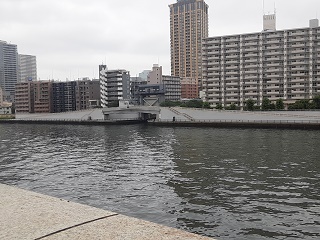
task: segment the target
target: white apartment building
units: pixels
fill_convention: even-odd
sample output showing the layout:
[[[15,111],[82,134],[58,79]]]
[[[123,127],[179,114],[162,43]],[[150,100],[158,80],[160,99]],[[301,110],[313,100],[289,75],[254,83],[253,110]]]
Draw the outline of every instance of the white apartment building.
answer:
[[[310,99],[316,94],[320,94],[320,29],[318,19],[310,20],[310,26],[306,28],[283,30],[271,30],[255,33],[214,37],[204,39],[202,47],[203,53],[203,91],[205,95],[205,100],[214,106],[220,102],[223,106],[227,106],[233,103],[241,107],[245,105],[246,100],[251,98],[260,106],[263,98],[266,97],[273,101],[282,98],[287,105],[301,99]]]
[[[130,98],[130,75],[129,71],[123,70],[107,70],[107,69],[106,65],[100,65],[99,68],[100,89],[101,97],[101,103],[102,107],[107,107],[114,102],[119,102],[119,100],[129,100]]]

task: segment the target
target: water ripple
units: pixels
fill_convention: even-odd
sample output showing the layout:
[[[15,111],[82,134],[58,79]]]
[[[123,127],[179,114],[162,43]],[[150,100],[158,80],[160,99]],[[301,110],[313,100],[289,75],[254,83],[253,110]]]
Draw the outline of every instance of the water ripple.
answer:
[[[260,130],[173,128],[162,128],[143,126],[79,126],[47,125],[0,125],[0,182],[15,185],[23,188],[152,221],[219,239],[320,239],[320,191],[319,132],[315,131]]]

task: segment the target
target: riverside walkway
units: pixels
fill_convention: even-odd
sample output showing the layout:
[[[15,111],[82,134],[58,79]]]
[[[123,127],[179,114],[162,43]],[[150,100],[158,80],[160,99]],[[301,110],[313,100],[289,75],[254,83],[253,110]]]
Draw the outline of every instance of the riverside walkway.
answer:
[[[165,126],[187,126],[222,127],[265,128],[278,128],[301,129],[320,129],[320,111],[239,111],[228,111],[212,109],[192,109],[176,107],[167,108],[162,106],[160,109],[160,113],[154,121],[149,121],[150,125]],[[127,115],[128,118],[122,118],[122,114],[115,115],[113,119],[108,121],[104,120],[104,115],[101,109],[93,109],[73,112],[37,114],[17,114],[15,120],[9,120],[6,122],[15,123],[13,122],[32,123],[74,124],[100,125],[113,124],[125,124],[140,123],[145,121]]]
[[[205,237],[168,227],[103,210],[36,193],[5,185],[0,184],[0,239],[5,240],[24,239],[28,240],[34,239],[39,240],[70,239],[85,240],[89,239],[120,240],[142,240],[146,239],[163,240],[203,240],[212,238]]]

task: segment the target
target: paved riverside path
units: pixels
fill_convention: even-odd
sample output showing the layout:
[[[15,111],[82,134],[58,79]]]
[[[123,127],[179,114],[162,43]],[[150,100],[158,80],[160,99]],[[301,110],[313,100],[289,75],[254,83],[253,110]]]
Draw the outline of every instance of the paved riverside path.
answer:
[[[115,213],[60,199],[24,190],[18,188],[0,184],[0,240],[29,239],[42,239],[46,240],[59,239],[80,239],[132,240],[156,239],[171,240],[199,240],[212,239],[176,229],[129,217]]]
[[[263,121],[280,121],[287,122],[285,121],[294,122],[313,122],[320,123],[320,111],[235,111],[237,110],[231,111],[211,109],[195,109],[175,107],[170,108],[166,108],[162,107],[161,110],[161,121],[172,121],[173,117],[175,117],[176,121],[190,121],[191,118],[194,122],[209,121],[242,121],[246,122]]]
[[[211,109],[195,109],[176,107],[169,108],[165,107],[161,107],[160,117],[159,121],[172,121],[174,116],[176,121],[206,122],[210,121],[214,122],[221,121],[238,121],[242,122],[267,121],[306,123],[320,123],[320,111],[244,111],[230,111]],[[16,113],[16,120],[57,120],[72,121],[88,120],[88,116],[94,121],[103,121],[104,117],[101,109],[90,109],[73,112],[57,113],[28,114]]]

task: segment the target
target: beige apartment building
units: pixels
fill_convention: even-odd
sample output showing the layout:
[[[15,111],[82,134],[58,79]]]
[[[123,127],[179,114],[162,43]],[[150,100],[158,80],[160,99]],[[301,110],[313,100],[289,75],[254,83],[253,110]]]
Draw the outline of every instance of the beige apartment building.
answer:
[[[174,4],[169,5],[170,9],[170,34],[171,56],[171,76],[178,76],[182,78],[195,78],[201,85],[202,67],[201,61],[202,57],[201,45],[203,39],[208,37],[208,5],[202,0],[176,0],[178,1]]]
[[[220,103],[225,107],[233,103],[242,108],[248,99],[252,99],[260,106],[264,97],[268,98],[272,101],[282,98],[287,105],[301,99],[310,99],[316,94],[320,94],[320,31],[318,19],[310,20],[310,26],[306,28],[302,28],[276,31],[277,30],[270,30],[254,33],[206,38],[203,42],[203,90],[205,98],[213,107]]]
[[[34,99],[34,93],[33,88],[34,90],[34,85],[32,81],[27,81],[29,82],[23,82],[17,83],[15,90],[15,104],[16,112],[19,113],[33,113],[34,111],[34,103],[33,105]]]

